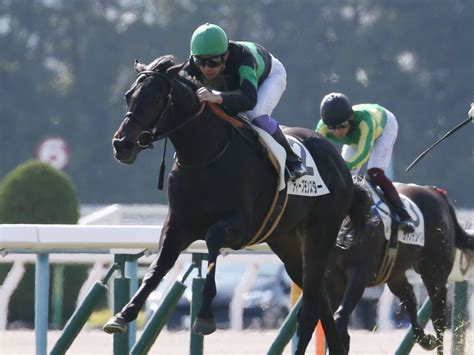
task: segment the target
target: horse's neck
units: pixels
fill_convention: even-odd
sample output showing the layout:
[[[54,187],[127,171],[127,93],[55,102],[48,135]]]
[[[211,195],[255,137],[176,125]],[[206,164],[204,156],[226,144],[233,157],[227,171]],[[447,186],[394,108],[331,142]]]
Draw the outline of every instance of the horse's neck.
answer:
[[[170,135],[170,139],[174,145],[179,161],[184,164],[198,164],[212,160],[213,157],[217,156],[224,147],[230,136],[231,126],[224,121],[216,117],[206,106],[203,112],[197,117],[192,119],[179,130]],[[186,120],[199,111],[199,104],[194,109],[192,113],[176,112],[180,119]],[[182,105],[189,107],[195,105],[187,105]]]

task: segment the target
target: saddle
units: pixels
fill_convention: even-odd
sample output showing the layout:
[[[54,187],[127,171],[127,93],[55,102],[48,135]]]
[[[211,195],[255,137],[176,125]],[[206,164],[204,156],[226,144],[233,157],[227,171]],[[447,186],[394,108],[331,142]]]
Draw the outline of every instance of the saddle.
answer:
[[[424,221],[421,212],[414,202],[402,195],[400,196],[415,222],[416,229],[414,233],[410,234],[406,234],[398,230],[398,216],[390,210],[382,191],[378,188],[373,186],[366,180],[361,177],[353,177],[363,182],[368,191],[371,196],[372,204],[372,217],[368,224],[360,231],[355,231],[347,217],[344,222],[336,241],[336,246],[341,249],[346,250],[374,235],[375,229],[379,224],[383,225],[384,236],[387,241],[385,251],[378,269],[373,286],[384,283],[389,277],[397,256],[399,243],[401,243],[424,246]]]
[[[288,180],[288,174],[283,173],[284,181],[281,181],[281,165],[278,159],[268,151],[265,141],[261,141],[262,133],[258,132],[259,128],[254,126],[244,115],[230,115],[224,111],[221,107],[214,104],[208,104],[211,110],[220,118],[228,122],[240,132],[241,128],[245,127],[251,130],[254,134],[260,138],[257,143],[257,147],[266,154],[276,171],[279,177],[276,185],[276,189],[270,208],[262,222],[261,226],[246,246],[262,243],[269,237],[278,224],[285,209],[288,197],[286,181]],[[265,132],[271,140],[272,139],[270,135]],[[279,148],[283,150],[283,146]],[[283,162],[283,170],[285,166]],[[244,137],[245,138],[244,134],[241,132]]]
[[[253,125],[248,118],[241,114],[232,116],[227,113],[220,107],[214,104],[209,104],[210,109],[220,118],[228,122],[238,130],[245,138],[245,134],[241,132],[244,127],[250,129],[252,133],[258,136],[258,149],[264,152],[264,153],[272,164],[278,176],[274,197],[271,206],[258,231],[248,245],[258,244],[265,241],[276,227],[285,209],[288,195],[295,195],[311,197],[324,195],[330,193],[329,190],[321,177],[314,161],[310,153],[302,143],[293,137],[286,136],[292,149],[301,157],[306,166],[307,174],[296,180],[289,182],[289,174],[286,165],[286,151],[271,135],[262,129]]]
[[[362,230],[356,230],[351,223],[349,217],[345,219],[336,240],[336,247],[345,250],[349,249],[359,243],[373,237],[377,226],[383,222],[378,210],[378,206],[374,201],[374,194],[383,200],[383,194],[371,185],[364,178],[365,186],[371,195],[372,203],[372,216],[368,223],[364,226]],[[385,283],[390,276],[392,270],[398,253],[398,225],[392,221],[391,228],[390,237],[386,246],[382,259],[375,276],[375,280],[372,285],[373,286],[379,285]],[[363,180],[359,177],[353,177],[356,178]]]

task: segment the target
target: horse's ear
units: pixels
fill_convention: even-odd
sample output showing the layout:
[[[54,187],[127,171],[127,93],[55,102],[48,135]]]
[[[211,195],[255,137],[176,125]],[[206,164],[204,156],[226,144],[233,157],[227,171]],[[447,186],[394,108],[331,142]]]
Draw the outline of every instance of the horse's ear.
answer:
[[[135,71],[138,73],[139,73],[145,70],[145,65],[141,63],[136,59],[135,58],[134,67]]]
[[[184,66],[185,66],[186,62],[181,64],[175,65],[167,69],[166,72],[170,77],[175,78],[179,73]]]

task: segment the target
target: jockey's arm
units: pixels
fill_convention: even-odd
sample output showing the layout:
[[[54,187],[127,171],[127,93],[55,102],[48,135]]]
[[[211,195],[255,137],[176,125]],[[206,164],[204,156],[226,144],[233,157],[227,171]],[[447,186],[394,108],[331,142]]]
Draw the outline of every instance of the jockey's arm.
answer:
[[[206,101],[224,105],[231,111],[236,113],[248,111],[252,110],[255,106],[257,102],[257,89],[247,80],[243,80],[241,87],[239,89],[230,91],[223,91],[211,90],[205,87],[199,88],[196,92],[201,101]]]
[[[255,70],[245,65],[240,67],[239,72],[239,78],[240,86],[238,90],[222,92],[221,95],[223,99],[223,105],[225,106],[234,112],[243,112],[252,110],[257,103],[257,93],[258,83]]]
[[[360,169],[369,159],[373,147],[374,141],[374,127],[372,121],[363,121],[359,123],[360,135],[355,154],[350,157],[346,162],[347,165],[350,170]]]

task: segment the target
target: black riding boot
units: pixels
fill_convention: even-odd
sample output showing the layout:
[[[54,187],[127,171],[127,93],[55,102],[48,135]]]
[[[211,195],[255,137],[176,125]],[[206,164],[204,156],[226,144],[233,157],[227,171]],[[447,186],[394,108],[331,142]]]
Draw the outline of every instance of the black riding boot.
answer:
[[[412,233],[415,231],[415,227],[412,219],[405,208],[405,207],[394,206],[394,212],[398,215],[399,219],[399,228],[403,230],[406,233]]]
[[[295,180],[300,177],[306,175],[306,169],[301,160],[299,156],[294,152],[282,131],[278,125],[276,132],[272,136],[285,150],[287,154],[286,165],[288,169],[290,177],[289,176],[290,180]]]
[[[396,213],[399,218],[399,228],[406,233],[413,233],[415,230],[414,222],[406,210],[403,204],[397,191],[390,180],[386,176],[383,170],[378,168],[370,168],[367,172],[367,176],[372,183],[380,187],[384,194],[390,206],[389,206],[392,211]]]

